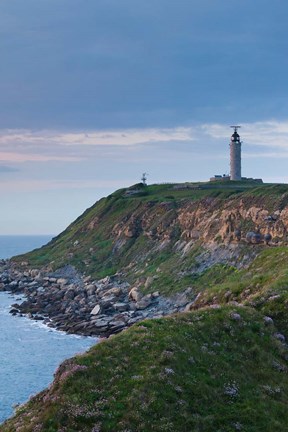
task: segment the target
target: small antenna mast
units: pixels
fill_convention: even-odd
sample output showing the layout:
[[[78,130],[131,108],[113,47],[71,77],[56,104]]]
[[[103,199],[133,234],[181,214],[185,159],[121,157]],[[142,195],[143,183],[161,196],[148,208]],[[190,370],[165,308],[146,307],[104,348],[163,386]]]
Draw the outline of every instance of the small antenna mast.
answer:
[[[141,180],[144,186],[145,185],[146,187],[147,183],[147,179],[148,175],[146,172],[142,174],[142,176]]]
[[[241,126],[237,125],[231,125],[233,126],[229,126],[234,129],[234,132],[237,132],[240,127],[241,129]]]

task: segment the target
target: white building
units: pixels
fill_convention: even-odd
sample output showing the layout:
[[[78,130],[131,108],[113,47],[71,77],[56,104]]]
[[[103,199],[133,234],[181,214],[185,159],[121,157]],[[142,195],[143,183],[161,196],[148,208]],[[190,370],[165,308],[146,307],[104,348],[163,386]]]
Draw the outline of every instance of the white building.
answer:
[[[235,181],[241,181],[242,178],[241,173],[241,144],[240,137],[238,133],[238,128],[241,126],[231,126],[234,128],[234,132],[231,137],[230,146],[230,180]]]

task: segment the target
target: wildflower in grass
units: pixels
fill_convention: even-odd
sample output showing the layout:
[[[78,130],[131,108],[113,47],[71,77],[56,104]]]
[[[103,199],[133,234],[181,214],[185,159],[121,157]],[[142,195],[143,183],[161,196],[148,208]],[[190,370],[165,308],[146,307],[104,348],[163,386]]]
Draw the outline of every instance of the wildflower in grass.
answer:
[[[238,422],[234,423],[232,425],[235,429],[237,431],[241,431],[243,429],[242,425]]]
[[[281,392],[281,391],[280,387],[274,387],[273,389],[273,387],[269,385],[266,385],[262,386],[263,390],[268,394],[272,396],[278,394],[282,393]]]
[[[164,350],[162,353],[162,357],[165,358],[169,358],[173,357],[174,353],[173,351],[168,350]]]
[[[132,380],[139,381],[143,379],[143,376],[139,375],[135,375],[131,377]]]
[[[74,364],[70,364],[66,369],[60,376],[58,379],[59,382],[61,382],[63,381],[72,375],[79,371],[82,371],[87,369],[87,366]]]
[[[101,425],[99,424],[95,424],[92,429],[91,432],[101,432]]]
[[[179,386],[175,386],[175,391],[179,393],[182,393],[183,391],[183,389]]]
[[[171,368],[165,368],[165,373],[168,375],[174,375],[175,373],[173,369]]]
[[[235,381],[228,383],[224,385],[224,394],[233,398],[238,396],[239,390],[239,389]]]

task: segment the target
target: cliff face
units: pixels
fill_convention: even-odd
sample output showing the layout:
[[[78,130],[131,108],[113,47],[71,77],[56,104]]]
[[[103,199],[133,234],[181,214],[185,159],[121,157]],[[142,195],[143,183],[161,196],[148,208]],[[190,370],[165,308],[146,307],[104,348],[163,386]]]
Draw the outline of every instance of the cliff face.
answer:
[[[164,271],[166,261],[166,272],[175,273],[175,269],[180,267],[183,272],[196,272],[206,253],[207,261],[205,268],[209,267],[208,256],[213,255],[212,264],[216,264],[218,254],[220,263],[227,263],[241,267],[251,261],[264,247],[288,244],[288,186],[264,186],[242,190],[236,187],[223,189],[224,186],[200,186],[183,189],[170,185],[152,186],[134,191],[121,190],[100,201],[88,210],[62,233],[46,246],[27,255],[17,258],[17,261],[25,261],[34,266],[40,267],[44,265],[54,269],[70,263],[83,273],[99,278],[121,272],[128,276],[130,281],[135,281],[141,274],[151,276],[153,271],[151,263],[159,265],[158,277]]]
[[[258,242],[264,239],[265,234],[270,233],[274,242],[287,241],[288,215],[288,208],[280,209],[276,202],[272,212],[267,207],[265,200],[257,206],[251,204],[249,199],[241,199],[240,197],[223,200],[215,198],[210,198],[194,201],[185,200],[178,202],[172,202],[152,203],[141,206],[128,217],[127,216],[113,227],[112,231],[113,239],[137,237],[142,234],[151,239],[159,241],[180,239],[184,241],[199,240],[204,244],[208,242],[221,241],[226,243],[235,240],[245,239],[248,232],[260,233],[261,237]]]
[[[279,295],[279,288],[286,285],[285,267],[288,221],[288,186],[263,186],[255,188],[235,184],[227,186],[219,185],[190,186],[182,189],[174,185],[154,186],[133,190],[121,190],[102,200],[89,209],[61,234],[46,246],[29,254],[15,258],[19,272],[11,273],[7,284],[4,276],[5,289],[25,290],[29,301],[20,308],[21,312],[34,314],[38,312],[53,318],[54,325],[61,329],[88,334],[107,334],[118,331],[144,318],[165,315],[193,308],[230,302],[247,303],[261,307],[267,303],[272,307],[274,303],[268,299],[276,295],[281,298],[282,304],[286,304],[285,289]],[[78,281],[69,274],[61,272],[61,268],[77,269],[84,277]],[[277,315],[286,330],[285,311],[281,306],[281,313]],[[272,273],[270,267],[271,260],[275,261]],[[36,281],[31,273],[31,266],[36,276]],[[274,289],[276,279],[278,287]]]

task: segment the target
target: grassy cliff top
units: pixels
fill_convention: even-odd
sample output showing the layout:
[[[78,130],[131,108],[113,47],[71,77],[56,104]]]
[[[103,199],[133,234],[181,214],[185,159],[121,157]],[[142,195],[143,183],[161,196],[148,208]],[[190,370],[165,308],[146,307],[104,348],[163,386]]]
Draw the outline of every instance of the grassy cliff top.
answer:
[[[116,233],[115,226],[131,221],[140,224],[150,215],[154,221],[151,225],[153,231],[160,223],[165,227],[172,223],[178,210],[189,203],[199,203],[214,200],[216,209],[230,202],[237,205],[241,198],[252,205],[263,205],[270,209],[282,207],[288,203],[288,185],[257,184],[249,181],[236,182],[218,181],[220,182],[171,184],[165,184],[146,186],[140,183],[125,189],[121,189],[95,203],[92,207],[88,209],[60,234],[45,246],[30,253],[16,257],[15,261],[28,261],[30,265],[39,267],[50,264],[54,267],[60,267],[66,264],[71,264],[81,271],[99,278],[115,273],[119,268],[129,264],[129,260],[133,259],[134,250],[149,249],[147,238],[140,233],[136,236],[132,236],[118,255],[117,251],[121,249],[115,244]],[[175,242],[180,234],[180,227],[176,222],[173,232]]]

